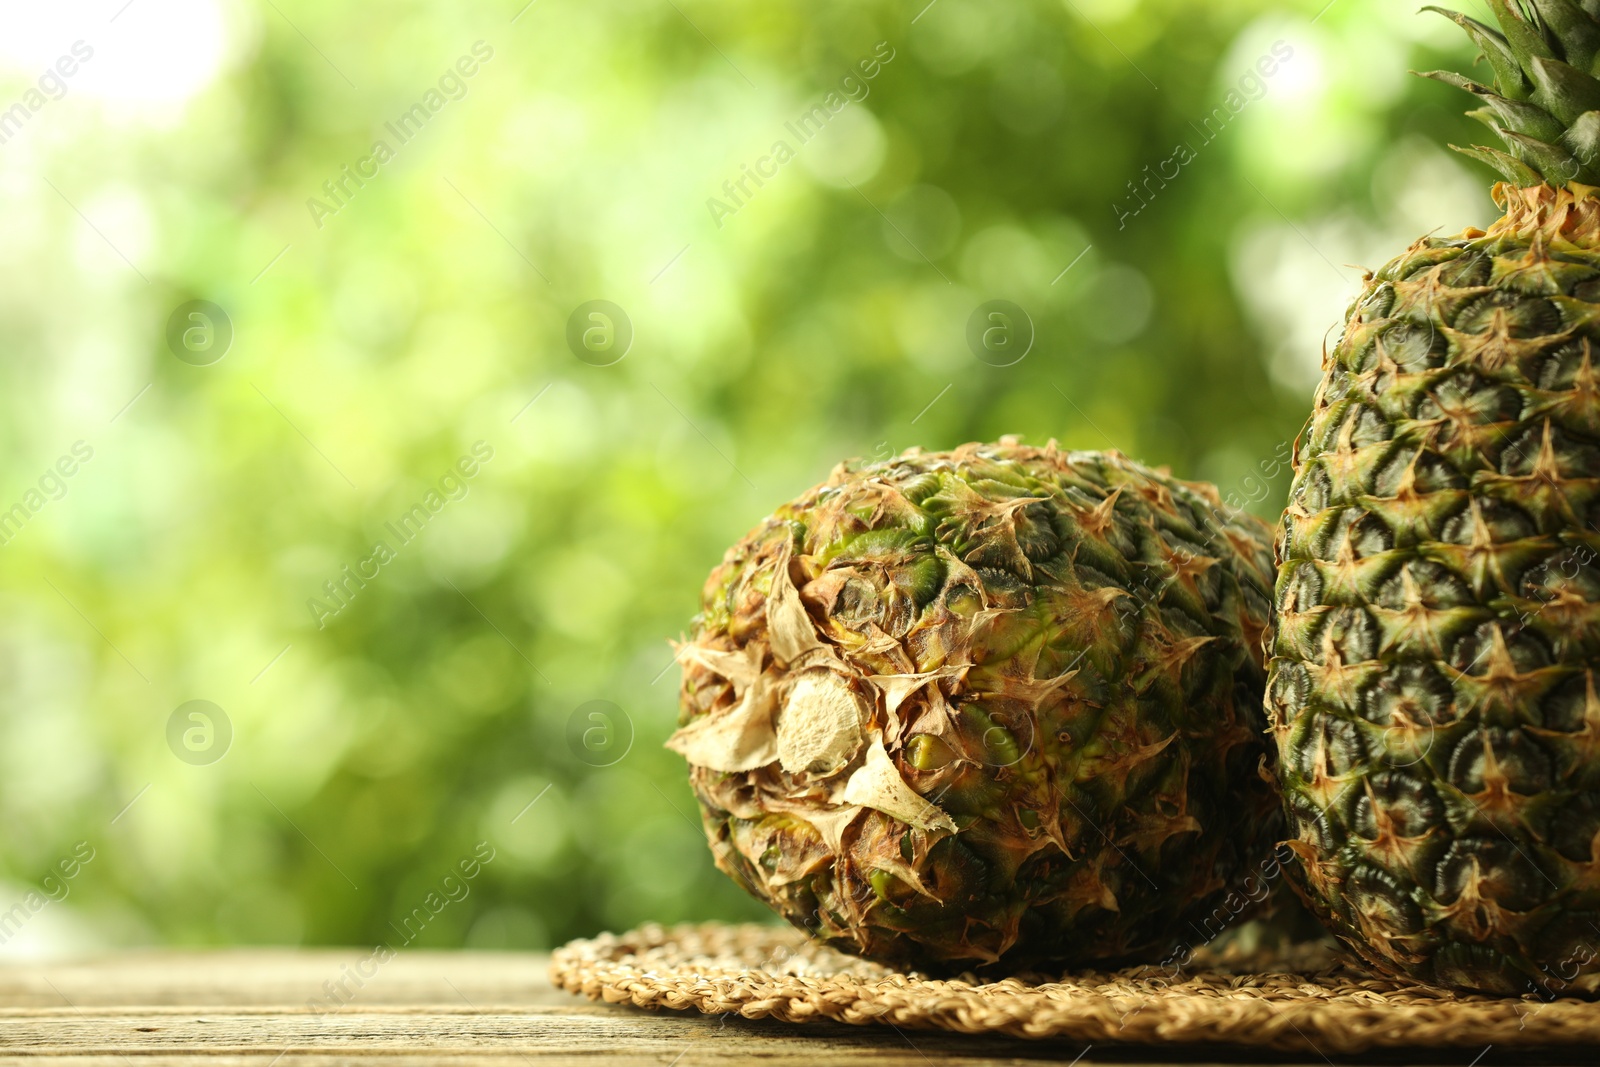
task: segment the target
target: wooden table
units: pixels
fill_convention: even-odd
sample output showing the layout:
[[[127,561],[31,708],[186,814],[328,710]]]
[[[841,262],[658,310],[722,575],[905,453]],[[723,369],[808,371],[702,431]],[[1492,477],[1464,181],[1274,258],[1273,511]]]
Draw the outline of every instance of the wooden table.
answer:
[[[547,958],[541,955],[408,951],[380,965],[364,950],[254,950],[126,954],[92,961],[0,966],[0,1064],[51,1062],[132,1067],[206,1063],[277,1067],[342,1064],[623,1065],[662,1067],[746,1063],[816,1067],[850,1063],[897,1065],[1080,1063],[1327,1063],[1323,1057],[1252,1056],[1247,1050],[1105,1048],[870,1027],[818,1023],[803,1026],[683,1013],[654,1013],[590,1002],[553,989],[546,976]],[[1492,1050],[1476,1062],[1600,1062],[1600,1049],[1557,1057],[1498,1058]],[[1433,1058],[1364,1056],[1361,1064],[1429,1062],[1467,1067],[1469,1057],[1450,1052]]]

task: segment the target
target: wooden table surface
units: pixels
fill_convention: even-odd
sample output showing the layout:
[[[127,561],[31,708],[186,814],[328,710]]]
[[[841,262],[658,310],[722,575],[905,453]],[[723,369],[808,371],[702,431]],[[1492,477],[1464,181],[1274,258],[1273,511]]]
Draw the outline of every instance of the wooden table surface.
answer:
[[[1315,1053],[1301,1058],[1231,1049],[1096,1047],[1055,1043],[819,1023],[801,1026],[685,1013],[655,1013],[591,1002],[554,989],[546,976],[547,957],[530,954],[409,951],[376,965],[365,950],[249,950],[128,954],[87,961],[0,965],[0,1063],[62,1063],[132,1067],[204,1063],[278,1067],[343,1064],[642,1065],[661,1067],[746,1063],[819,1067],[850,1063],[904,1065],[1073,1063],[1331,1063]],[[1573,1050],[1549,1056],[1500,1057],[1492,1048],[1478,1058],[1477,1067],[1498,1063],[1600,1063],[1600,1050]],[[1430,1063],[1469,1067],[1470,1055],[1424,1053],[1360,1057],[1359,1063]]]

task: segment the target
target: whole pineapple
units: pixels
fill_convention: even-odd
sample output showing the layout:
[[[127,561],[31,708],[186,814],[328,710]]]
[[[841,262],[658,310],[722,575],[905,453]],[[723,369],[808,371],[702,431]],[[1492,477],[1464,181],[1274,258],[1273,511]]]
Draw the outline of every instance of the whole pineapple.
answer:
[[[1300,889],[1328,925],[1379,971],[1480,992],[1594,994],[1600,990],[1600,569],[1600,377],[1594,344],[1600,336],[1600,192],[1600,2],[1490,0],[1499,30],[1447,11],[1476,41],[1494,72],[1493,89],[1441,71],[1429,75],[1475,93],[1487,106],[1473,113],[1503,138],[1506,147],[1460,149],[1504,174],[1492,193],[1505,215],[1487,229],[1421,239],[1367,280],[1325,365],[1278,540],[1277,618],[1269,647],[1269,698]]]
[[[1282,826],[1275,797],[1259,766],[1269,750],[1260,706],[1265,677],[1260,650],[1270,605],[1270,530],[1260,521],[1224,510],[1213,487],[1176,481],[1115,454],[1025,447],[1010,439],[944,453],[909,452],[882,464],[839,466],[827,482],[785,506],[730,550],[708,580],[692,640],[683,646],[682,727],[667,744],[687,758],[716,864],[792,922],[833,946],[879,960],[921,966],[1064,963],[1151,957],[1206,938],[1265,895]]]

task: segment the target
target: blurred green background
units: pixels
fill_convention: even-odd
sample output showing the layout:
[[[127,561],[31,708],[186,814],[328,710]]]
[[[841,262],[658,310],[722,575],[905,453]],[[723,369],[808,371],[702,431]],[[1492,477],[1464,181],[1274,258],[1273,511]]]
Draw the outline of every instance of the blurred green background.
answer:
[[[0,149],[0,327],[4,332],[0,509],[23,505],[0,553],[0,899],[2,955],[149,943],[383,942],[484,841],[494,851],[462,898],[431,912],[417,944],[531,948],[633,923],[764,914],[709,863],[680,760],[660,747],[676,719],[672,651],[723,548],[842,459],[1014,434],[1125,453],[1205,480],[1269,517],[1288,484],[1280,459],[1308,411],[1321,345],[1361,276],[1426,231],[1489,221],[1488,178],[1438,146],[1473,137],[1454,91],[1403,72],[1472,58],[1454,26],[1385,0],[1271,4],[1247,0],[955,0],[805,4],[690,0],[405,2],[379,7],[282,0],[117,0],[59,11],[16,4],[0,15],[0,110],[24,103]],[[975,307],[998,297],[1024,308],[1037,333],[1027,358],[1004,368],[974,357],[964,336]],[[594,298],[622,307],[634,334],[624,359],[568,348],[568,317]],[[198,299],[222,309],[233,336],[196,334],[181,361],[165,337],[173,310]],[[781,139],[795,154],[736,205],[723,192]],[[394,553],[337,613],[323,585],[367,564],[380,540]],[[863,90],[802,145],[784,124]],[[27,95],[79,40],[93,52],[72,74]],[[386,526],[420,503],[428,523],[405,545]],[[468,479],[446,477],[477,441],[493,455]],[[403,144],[387,127],[420,102],[426,121]],[[335,202],[322,189],[348,168],[372,175]],[[1278,41],[1292,53],[1267,78],[1247,77]],[[61,877],[81,841],[94,858]],[[394,158],[363,163],[382,139]]]

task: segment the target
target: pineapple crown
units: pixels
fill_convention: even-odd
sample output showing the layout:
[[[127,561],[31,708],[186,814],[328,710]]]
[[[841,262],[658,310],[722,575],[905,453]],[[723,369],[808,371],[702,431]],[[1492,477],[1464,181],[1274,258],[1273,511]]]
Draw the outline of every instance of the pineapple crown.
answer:
[[[1423,8],[1449,17],[1469,34],[1494,72],[1492,88],[1450,71],[1430,71],[1422,75],[1452,84],[1479,97],[1486,106],[1467,113],[1492,129],[1504,142],[1508,151],[1485,146],[1449,146],[1494,168],[1510,182],[1520,186],[1545,185],[1561,187],[1571,182],[1600,186],[1600,28],[1600,0],[1486,0],[1498,24],[1498,30],[1458,12],[1431,6]]]

